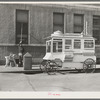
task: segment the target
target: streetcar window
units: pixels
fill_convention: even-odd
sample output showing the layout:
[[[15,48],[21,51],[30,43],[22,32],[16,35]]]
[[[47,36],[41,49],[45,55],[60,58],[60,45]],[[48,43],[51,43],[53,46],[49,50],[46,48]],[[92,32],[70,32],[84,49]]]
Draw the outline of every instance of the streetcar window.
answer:
[[[53,52],[62,52],[62,41],[53,41]]]
[[[93,48],[94,46],[93,40],[85,40],[84,43],[84,48]]]
[[[56,52],[56,44],[57,43],[53,42],[53,52]]]
[[[65,49],[72,49],[72,41],[70,39],[66,39],[65,42]]]
[[[62,52],[62,42],[58,42],[58,52]]]
[[[47,52],[51,52],[51,42],[47,42]]]
[[[74,49],[80,49],[81,47],[81,40],[74,40]]]

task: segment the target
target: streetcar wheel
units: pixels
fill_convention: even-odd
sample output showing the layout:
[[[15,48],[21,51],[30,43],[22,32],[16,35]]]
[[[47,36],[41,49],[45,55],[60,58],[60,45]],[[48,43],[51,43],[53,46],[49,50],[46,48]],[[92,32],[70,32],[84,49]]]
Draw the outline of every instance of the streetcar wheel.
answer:
[[[91,58],[89,58],[85,60],[83,64],[83,72],[88,73],[93,73],[94,72],[96,67],[96,62]]]
[[[41,66],[39,66],[41,71],[44,72],[46,72],[46,62],[48,61],[44,60],[43,60],[40,65]]]
[[[46,71],[48,74],[49,75],[56,74],[56,68],[57,64],[53,61],[50,61],[50,60],[46,62]]]

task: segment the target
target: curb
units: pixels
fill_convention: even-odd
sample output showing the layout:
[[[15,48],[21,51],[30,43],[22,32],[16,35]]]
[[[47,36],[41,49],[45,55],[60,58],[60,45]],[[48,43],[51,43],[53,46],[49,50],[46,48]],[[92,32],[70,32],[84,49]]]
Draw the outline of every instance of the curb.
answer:
[[[24,70],[24,68],[22,67],[13,67],[15,68],[11,67],[6,68],[3,66],[1,66],[0,73],[20,73],[31,74],[44,73],[39,69],[39,65],[35,66],[37,65],[33,65],[31,70]],[[78,70],[72,69],[68,69],[64,68],[66,69],[60,69],[56,70],[59,72],[60,71],[67,71],[74,72],[78,72]],[[100,73],[100,67],[98,67],[96,68],[94,73]],[[82,73],[81,71],[80,73]]]
[[[0,71],[0,73],[19,73],[30,74],[34,74],[43,73],[41,70],[37,69],[38,70],[28,70],[16,71]],[[58,72],[63,71],[61,72],[68,71],[75,73],[75,72],[78,73],[84,73],[82,72],[78,72],[77,70],[71,69],[73,70],[58,70]],[[93,73],[100,73],[100,68],[98,68],[94,70],[96,71]]]

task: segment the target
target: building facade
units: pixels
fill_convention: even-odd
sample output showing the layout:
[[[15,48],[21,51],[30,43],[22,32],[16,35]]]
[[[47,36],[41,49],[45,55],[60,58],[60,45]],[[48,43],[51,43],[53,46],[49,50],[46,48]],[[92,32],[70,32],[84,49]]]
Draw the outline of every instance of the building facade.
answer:
[[[56,4],[0,4],[0,29],[0,64],[4,64],[5,60],[5,56],[9,55],[10,51],[11,52],[17,55],[18,55],[18,45],[21,40],[24,48],[24,53],[28,52],[32,55],[33,59],[33,63],[38,62],[42,59],[45,54],[46,49],[45,44],[45,39],[48,35],[49,36],[55,31],[59,30],[63,32],[64,33],[81,33],[84,29],[84,22],[87,22],[87,33],[95,38],[96,38],[96,55],[98,62],[100,58],[100,9],[98,6],[80,5]]]

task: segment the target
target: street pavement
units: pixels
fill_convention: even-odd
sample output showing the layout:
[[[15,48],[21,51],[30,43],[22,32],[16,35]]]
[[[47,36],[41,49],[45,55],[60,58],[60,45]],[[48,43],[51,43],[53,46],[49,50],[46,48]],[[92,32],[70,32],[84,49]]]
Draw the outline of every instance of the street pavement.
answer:
[[[65,71],[62,73],[57,72],[56,74],[49,75],[46,73],[41,73],[38,66],[32,66],[35,68],[31,68],[34,70],[24,71],[23,67],[8,67],[0,66],[0,91],[32,91],[36,92],[50,91],[69,91],[73,92],[78,91],[100,91],[100,70],[94,73],[80,73],[72,71]],[[98,69],[100,66],[100,65],[98,65]]]

